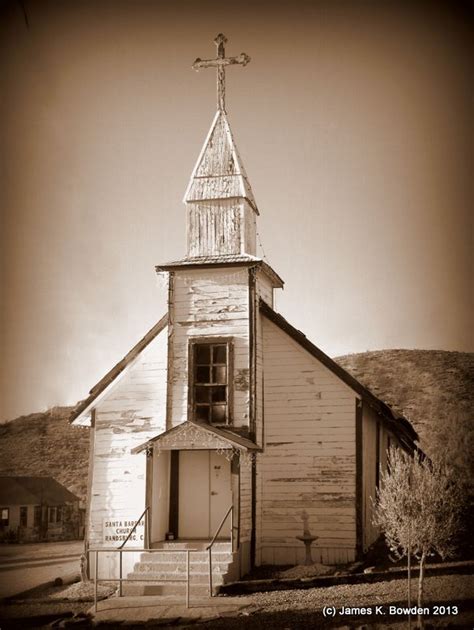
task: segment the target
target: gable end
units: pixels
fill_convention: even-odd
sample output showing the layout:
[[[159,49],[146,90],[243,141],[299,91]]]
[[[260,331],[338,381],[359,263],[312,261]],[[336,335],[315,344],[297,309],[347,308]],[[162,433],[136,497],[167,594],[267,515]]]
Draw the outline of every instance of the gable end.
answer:
[[[262,314],[276,325],[332,372],[355,392],[388,423],[390,429],[395,432],[405,447],[411,452],[416,449],[414,441],[418,439],[418,435],[408,420],[402,416],[397,415],[388,405],[379,399],[356,379],[315,345],[300,331],[291,325],[286,319],[276,312],[261,299],[259,305]]]
[[[69,423],[75,423],[82,415],[90,410],[93,404],[109,387],[119,376],[140,354],[151,342],[168,324],[168,315],[166,314],[156,323],[134,347],[89,391],[89,396],[80,403],[74,410],[69,419]]]

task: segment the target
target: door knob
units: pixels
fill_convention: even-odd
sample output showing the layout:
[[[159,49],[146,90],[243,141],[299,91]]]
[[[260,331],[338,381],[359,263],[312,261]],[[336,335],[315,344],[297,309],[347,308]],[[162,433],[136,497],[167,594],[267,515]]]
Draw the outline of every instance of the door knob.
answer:
[[[214,496],[218,494],[217,492],[213,491],[211,491],[211,496]]]

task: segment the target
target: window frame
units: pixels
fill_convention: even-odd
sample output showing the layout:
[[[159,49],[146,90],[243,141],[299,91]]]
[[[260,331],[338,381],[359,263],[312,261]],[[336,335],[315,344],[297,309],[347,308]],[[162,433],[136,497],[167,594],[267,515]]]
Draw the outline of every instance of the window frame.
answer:
[[[0,507],[0,526],[5,527],[9,527],[10,515],[10,508],[7,506],[4,506]],[[7,514],[6,518],[3,518],[3,513],[5,510]]]
[[[188,419],[200,424],[208,424],[209,426],[224,427],[232,426],[233,422],[233,391],[234,387],[233,376],[234,350],[234,341],[233,337],[207,336],[209,337],[194,337],[189,339],[188,346]],[[196,420],[196,411],[195,388],[196,384],[195,375],[196,366],[195,357],[195,348],[200,345],[226,345],[226,354],[227,382],[225,386],[227,389],[227,417],[225,422],[219,423],[210,421],[206,422],[201,420]],[[213,386],[210,382],[208,386]]]

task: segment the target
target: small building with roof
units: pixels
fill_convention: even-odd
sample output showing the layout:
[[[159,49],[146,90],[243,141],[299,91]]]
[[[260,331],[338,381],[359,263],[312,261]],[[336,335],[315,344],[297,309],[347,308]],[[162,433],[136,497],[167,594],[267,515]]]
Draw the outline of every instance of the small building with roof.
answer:
[[[77,539],[83,536],[83,512],[80,508],[80,499],[52,477],[27,477],[1,476],[0,481],[0,542],[26,542]]]

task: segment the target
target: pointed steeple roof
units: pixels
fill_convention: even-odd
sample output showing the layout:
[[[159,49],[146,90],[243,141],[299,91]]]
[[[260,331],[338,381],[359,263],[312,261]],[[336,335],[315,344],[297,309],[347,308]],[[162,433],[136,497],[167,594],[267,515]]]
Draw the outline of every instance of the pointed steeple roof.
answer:
[[[235,143],[225,111],[219,110],[216,114],[194,169],[184,197],[184,203],[198,203],[203,201],[241,198],[245,198],[258,215],[258,211],[251,187]]]

